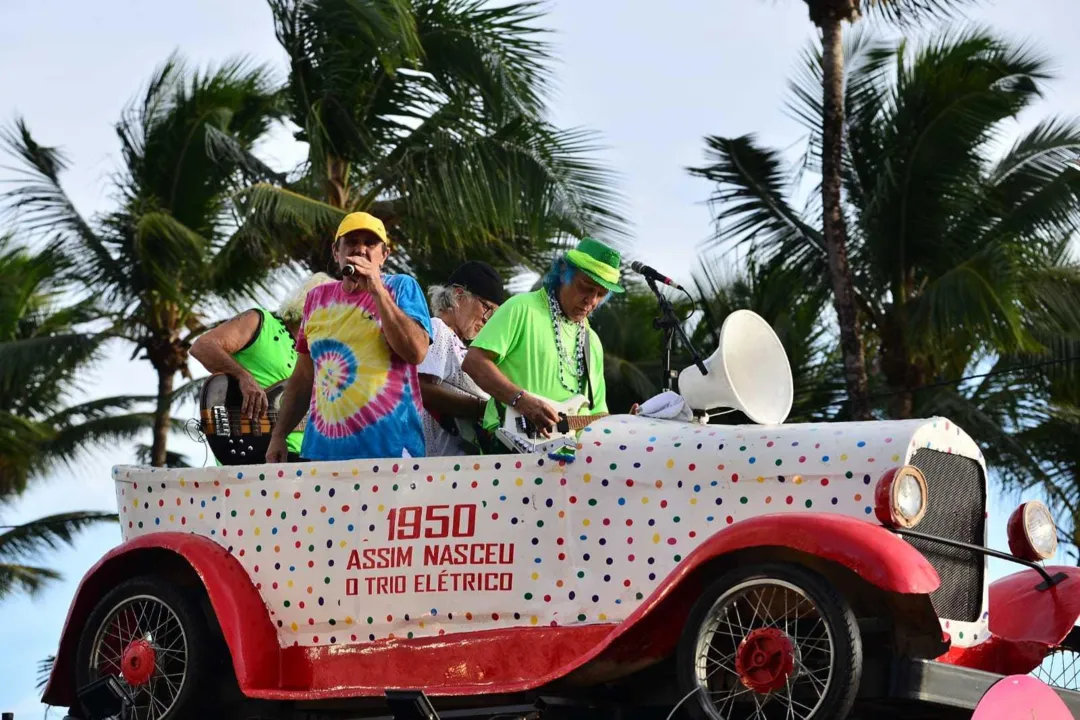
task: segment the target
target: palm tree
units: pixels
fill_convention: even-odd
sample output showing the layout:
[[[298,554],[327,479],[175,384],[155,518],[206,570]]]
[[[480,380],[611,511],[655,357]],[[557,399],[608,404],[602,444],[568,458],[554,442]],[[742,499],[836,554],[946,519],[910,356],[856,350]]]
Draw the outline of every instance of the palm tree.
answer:
[[[152,427],[152,413],[128,411],[134,406],[153,398],[133,396],[104,398],[72,405],[66,404],[79,387],[82,372],[97,358],[108,336],[86,332],[85,325],[98,316],[90,300],[61,306],[60,299],[66,289],[65,274],[72,268],[54,245],[34,253],[16,244],[10,235],[0,236],[0,505],[25,492],[29,482],[65,467],[74,467],[84,450],[91,446],[128,440]],[[60,577],[55,571],[32,563],[35,557],[64,543],[71,544],[77,532],[93,523],[115,521],[117,515],[87,510],[50,515],[24,524],[3,527],[0,536],[0,600],[16,591],[37,592],[49,581]]]
[[[403,251],[391,256],[390,265],[398,271],[444,270],[465,257],[487,260],[500,269],[543,266],[546,251],[566,236],[589,233],[619,242],[624,234],[611,172],[589,159],[596,146],[591,132],[555,128],[541,116],[551,74],[545,64],[548,48],[534,22],[541,14],[533,1],[493,5],[477,0],[270,0],[278,39],[289,56],[288,115],[300,129],[295,136],[308,145],[308,158],[291,177],[269,172],[256,161],[248,169],[264,178],[244,195],[253,235],[287,239],[289,254],[313,271],[328,271],[331,232],[345,212],[364,210],[381,218]],[[266,258],[277,257],[272,248],[265,248]]]
[[[1014,47],[982,30],[941,36],[911,53],[906,46],[855,35],[847,51],[845,146],[843,155],[844,213],[849,229],[854,298],[865,320],[876,390],[886,396],[884,410],[895,419],[945,413],[974,435],[1003,481],[1025,485],[1048,482],[1047,463],[1055,463],[1053,447],[1036,450],[1032,433],[1054,433],[1055,422],[1068,415],[1069,403],[1047,404],[1051,386],[1046,374],[1025,369],[1030,363],[1078,356],[1080,333],[1080,269],[1067,246],[1080,224],[1080,125],[1054,118],[1039,123],[1006,148],[996,146],[1012,120],[1035,101],[1047,76],[1047,60],[1024,47]],[[707,139],[709,164],[690,172],[715,181],[716,242],[728,246],[742,245],[761,266],[791,269],[804,285],[824,287],[828,266],[821,205],[812,201],[800,210],[790,197],[799,177],[780,155],[748,137]],[[823,72],[821,56],[809,52],[804,71],[793,85],[793,111],[812,132],[807,153],[811,166],[822,158],[822,142],[815,132],[824,111],[815,91]]]
[[[860,320],[849,265],[846,220],[843,210],[844,83],[843,22],[853,23],[860,17],[863,6],[880,17],[903,24],[935,16],[946,16],[964,0],[837,0],[806,0],[811,21],[820,29],[823,51],[820,90],[821,123],[815,128],[821,135],[821,167],[822,237],[837,316],[847,384],[853,416],[857,419],[870,419],[871,415],[864,349],[860,329]]]
[[[84,219],[63,191],[59,178],[68,163],[58,149],[40,145],[20,119],[5,137],[9,149],[22,162],[22,182],[5,196],[7,210],[29,232],[61,238],[56,249],[71,261],[71,276],[108,311],[113,333],[134,345],[134,354],[150,361],[158,376],[151,456],[152,465],[163,466],[168,459],[166,446],[177,372],[190,377],[187,366],[189,343],[202,328],[205,314],[223,301],[234,301],[261,286],[269,269],[261,252],[267,241],[234,231],[239,223],[237,207],[229,198],[241,185],[240,165],[232,150],[249,151],[280,115],[281,100],[266,69],[236,59],[205,73],[189,71],[175,55],[154,73],[141,99],[126,111],[117,126],[124,163],[114,182],[118,203],[115,209],[93,220]]]
[[[855,299],[871,333],[878,376],[893,395],[889,409],[892,417],[910,417],[918,408],[915,389],[923,384],[961,377],[972,364],[993,355],[1041,352],[1048,346],[1039,338],[1080,328],[1080,270],[1064,250],[1080,223],[1080,166],[1080,125],[1054,119],[1041,122],[996,160],[992,148],[1007,123],[1037,98],[1047,62],[1024,48],[1015,48],[981,31],[939,37],[908,58],[904,47],[857,35],[850,49],[844,160],[845,216],[849,218]],[[750,255],[765,266],[778,265],[794,270],[803,283],[824,282],[828,261],[821,206],[812,202],[801,211],[787,198],[788,170],[779,152],[760,147],[752,136],[707,139],[710,164],[690,171],[718,183],[711,200],[717,217],[716,242],[729,246],[745,244]],[[819,125],[822,109],[811,89],[821,78],[821,57],[809,54],[806,71],[794,86],[794,111],[812,129]],[[811,137],[808,157],[821,158],[821,140]]]

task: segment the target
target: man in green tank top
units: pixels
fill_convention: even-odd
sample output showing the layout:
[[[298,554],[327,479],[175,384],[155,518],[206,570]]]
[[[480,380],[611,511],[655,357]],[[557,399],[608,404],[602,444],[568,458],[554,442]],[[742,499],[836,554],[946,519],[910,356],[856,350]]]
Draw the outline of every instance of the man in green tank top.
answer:
[[[257,418],[268,409],[268,401],[264,389],[289,378],[295,366],[297,355],[294,342],[302,320],[304,303],[308,290],[334,280],[323,272],[314,275],[290,294],[275,313],[260,307],[244,312],[201,335],[191,347],[190,354],[212,373],[224,373],[236,378],[243,395],[242,413],[253,419]],[[298,460],[303,435],[303,431],[289,433],[286,439],[286,446],[292,460]]]

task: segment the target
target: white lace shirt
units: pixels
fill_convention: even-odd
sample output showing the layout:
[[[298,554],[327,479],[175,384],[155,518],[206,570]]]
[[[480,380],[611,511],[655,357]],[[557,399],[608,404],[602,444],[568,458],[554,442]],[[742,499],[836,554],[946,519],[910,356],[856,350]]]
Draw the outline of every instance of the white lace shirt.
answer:
[[[417,368],[419,374],[433,376],[440,379],[447,385],[474,396],[486,400],[490,397],[462,370],[461,365],[467,351],[466,347],[459,337],[439,317],[432,317],[433,340],[423,361]],[[458,437],[449,434],[425,408],[422,415],[427,457],[464,455],[465,451]]]

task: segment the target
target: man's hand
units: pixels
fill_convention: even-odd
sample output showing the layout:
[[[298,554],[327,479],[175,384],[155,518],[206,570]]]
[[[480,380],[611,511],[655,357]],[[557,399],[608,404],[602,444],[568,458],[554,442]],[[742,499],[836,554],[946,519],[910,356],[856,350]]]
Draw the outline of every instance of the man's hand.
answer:
[[[288,456],[288,452],[285,439],[279,436],[276,432],[271,438],[267,451],[265,459],[267,463],[282,463],[287,462]]]
[[[549,405],[539,398],[526,392],[518,401],[514,409],[529,420],[536,428],[542,437],[549,437],[549,431],[560,419],[558,413]]]
[[[243,397],[241,412],[254,421],[268,410],[268,399],[265,392],[248,372],[239,378],[239,384]]]
[[[355,268],[355,274],[343,279],[345,290],[350,292],[358,289],[378,293],[383,287],[380,268],[365,257],[361,256],[349,256],[346,261]]]

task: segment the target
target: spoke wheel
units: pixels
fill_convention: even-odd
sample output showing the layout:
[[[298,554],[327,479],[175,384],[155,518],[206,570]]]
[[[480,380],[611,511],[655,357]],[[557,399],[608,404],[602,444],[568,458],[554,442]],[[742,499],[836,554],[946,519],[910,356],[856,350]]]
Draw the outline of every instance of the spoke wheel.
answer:
[[[1039,666],[1030,674],[1051,687],[1065,690],[1076,691],[1080,690],[1080,652],[1068,647],[1056,648],[1047,655]]]
[[[190,716],[199,697],[207,695],[205,665],[210,659],[208,652],[209,634],[196,602],[158,578],[144,577],[122,583],[103,598],[90,616],[79,643],[77,669],[79,686],[110,675],[118,678],[131,702],[128,717],[132,720],[167,720]]]
[[[679,645],[677,661],[682,693],[694,693],[697,697],[686,701],[692,715],[709,720],[812,720],[845,718],[853,703],[861,675],[862,645],[854,615],[847,603],[825,579],[798,566],[779,564],[736,570],[719,579],[701,597],[691,613]]]

